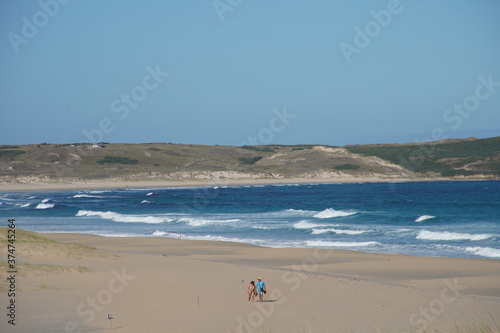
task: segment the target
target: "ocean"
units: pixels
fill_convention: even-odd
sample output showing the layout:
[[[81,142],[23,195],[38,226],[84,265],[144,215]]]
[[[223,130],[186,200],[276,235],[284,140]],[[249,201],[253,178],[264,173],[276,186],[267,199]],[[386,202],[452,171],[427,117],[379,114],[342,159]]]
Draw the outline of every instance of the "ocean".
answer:
[[[315,248],[342,249],[378,253],[394,253],[420,256],[500,258],[500,181],[444,181],[440,182],[412,182],[264,185],[240,186],[181,187],[161,188],[15,192],[0,192],[0,213],[6,227],[8,218],[16,219],[17,228],[44,233],[85,233],[111,237],[160,237],[215,241],[237,242],[277,248]]]

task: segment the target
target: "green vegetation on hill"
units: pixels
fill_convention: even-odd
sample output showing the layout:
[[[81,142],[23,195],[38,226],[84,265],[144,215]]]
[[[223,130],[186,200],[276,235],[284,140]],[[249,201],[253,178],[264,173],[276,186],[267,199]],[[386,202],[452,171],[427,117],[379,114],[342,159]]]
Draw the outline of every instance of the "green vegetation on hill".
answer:
[[[444,176],[470,175],[479,174],[500,175],[500,137],[493,137],[495,138],[482,139],[453,140],[452,142],[430,142],[417,144],[395,145],[369,145],[349,146],[345,147],[350,151],[354,153],[370,156],[376,156],[404,167],[415,172],[427,174],[430,173],[438,173]]]
[[[251,157],[242,157],[238,158],[239,161],[245,164],[249,164],[250,165],[254,164],[263,158],[260,156],[253,156]]]
[[[108,156],[105,156],[104,158],[96,162],[96,163],[103,164],[108,163],[127,164],[137,164],[139,163],[137,159],[133,159],[128,157]]]
[[[25,153],[24,151],[18,150],[0,150],[0,158],[5,157],[9,157],[13,158],[14,157]]]
[[[366,177],[412,178],[419,177],[457,177],[500,178],[500,137],[486,139],[459,139],[425,143],[362,145],[340,147],[320,145],[300,145],[230,146],[213,146],[158,143],[136,144],[107,144],[95,147],[89,144],[66,144],[62,145],[48,144],[12,146],[0,146],[0,182],[52,182],[118,180],[152,180],[215,179],[219,177],[288,178],[334,177],[339,174]]]
[[[273,152],[277,150],[270,147],[266,146],[243,146],[240,148],[253,151],[266,152]]]
[[[333,168],[336,170],[356,170],[360,168],[360,166],[359,165],[346,163],[347,164],[344,164],[338,165]]]
[[[0,146],[0,162],[4,159],[8,159],[13,160],[16,156],[21,155],[25,153],[25,151],[18,149],[20,148],[19,146],[7,145],[2,145],[4,146]]]

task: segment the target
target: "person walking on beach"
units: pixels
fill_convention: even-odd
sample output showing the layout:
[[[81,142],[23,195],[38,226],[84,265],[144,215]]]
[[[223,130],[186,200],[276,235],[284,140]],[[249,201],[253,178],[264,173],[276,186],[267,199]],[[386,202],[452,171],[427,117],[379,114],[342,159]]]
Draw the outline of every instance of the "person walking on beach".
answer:
[[[255,296],[256,292],[256,288],[255,283],[254,281],[251,281],[247,289],[248,297],[249,297],[248,300],[251,301],[251,300],[254,301]]]
[[[263,301],[263,297],[266,292],[266,286],[264,282],[259,276],[258,280],[257,284],[256,282],[257,290],[260,302],[262,303]]]

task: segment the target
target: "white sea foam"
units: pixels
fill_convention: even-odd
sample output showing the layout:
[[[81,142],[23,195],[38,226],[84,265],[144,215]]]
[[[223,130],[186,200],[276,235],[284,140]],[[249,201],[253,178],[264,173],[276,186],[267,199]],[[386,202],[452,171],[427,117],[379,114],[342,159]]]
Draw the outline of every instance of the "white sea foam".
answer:
[[[417,219],[416,218],[414,222],[422,222],[426,220],[436,218],[436,216],[428,215],[421,215],[423,216],[419,216]]]
[[[311,229],[313,228],[324,227],[328,225],[324,225],[308,222],[310,221],[303,220],[298,222],[293,225],[293,228],[298,229]]]
[[[87,230],[83,231],[71,231],[72,233],[83,234],[89,234],[96,235],[104,237],[143,237],[146,235],[142,234],[135,233],[117,232],[103,232],[96,230]],[[52,231],[51,229],[50,233],[54,233],[63,234],[67,233],[67,231]],[[44,233],[47,231],[44,231],[40,233]]]
[[[105,193],[108,192],[112,192],[109,190],[89,190],[91,191],[86,191],[86,193],[99,194]]]
[[[301,210],[295,209],[285,209],[287,210],[282,210],[270,212],[254,213],[253,215],[258,218],[277,218],[296,217],[309,217],[313,215],[314,211]]]
[[[147,196],[151,196],[155,194],[153,192],[149,192],[148,194],[147,192]]]
[[[49,209],[54,207],[56,205],[52,203],[41,203],[39,204],[34,208],[37,209]]]
[[[239,219],[229,219],[225,220],[209,219],[198,218],[188,217],[184,217],[177,220],[180,222],[186,223],[191,226],[201,226],[211,224],[228,223],[232,223],[242,221]]]
[[[47,198],[45,199],[44,200],[43,198],[42,203],[46,203],[51,200]]]
[[[498,249],[487,247],[467,247],[466,250],[467,251],[474,254],[490,258],[500,258],[500,249]]]
[[[340,217],[344,217],[356,214],[356,212],[349,211],[335,210],[331,208],[328,208],[314,215],[313,217],[322,219]]]
[[[444,231],[445,232],[436,232],[425,230],[421,230],[416,237],[417,239],[428,240],[438,240],[447,241],[464,240],[477,241],[487,239],[494,236],[489,234],[476,234],[460,233]]]
[[[265,246],[269,246],[269,244],[265,241],[257,239],[249,239],[233,237],[228,237],[211,235],[207,235],[193,236],[183,235],[182,237],[183,239],[194,240],[216,241],[225,242],[231,242],[249,244]]]
[[[321,241],[307,241],[306,240],[305,245],[309,247],[338,247],[342,248],[347,247],[363,247],[372,246],[380,244],[381,243],[373,241],[365,242],[343,242]]]
[[[144,204],[149,203],[151,202],[147,200],[143,200],[142,202],[141,200],[141,204]]]
[[[252,229],[259,229],[266,230],[281,229],[277,227],[276,228],[263,226],[262,226],[252,226]]]
[[[280,211],[280,212],[288,216],[306,216],[311,214],[313,212],[311,211],[296,209],[286,209],[288,210]]]
[[[174,221],[173,219],[165,217],[161,217],[144,215],[136,215],[132,214],[130,215],[117,213],[109,211],[105,212],[95,211],[80,210],[76,215],[77,217],[88,216],[96,216],[116,222],[135,223],[145,223],[154,224]]]
[[[96,235],[104,237],[125,237],[143,237],[145,236],[141,234],[129,233],[102,233],[96,232],[95,235]]]
[[[179,238],[183,237],[182,236],[181,234],[175,233],[171,233],[157,230],[152,233],[152,236],[159,237]]]
[[[19,204],[14,205],[22,208],[30,206],[30,203],[23,203],[25,204],[17,203]]]
[[[86,194],[77,194],[72,197],[74,198],[105,198],[102,196]]]
[[[350,230],[340,229],[329,228],[325,229],[312,229],[312,234],[320,234],[329,233],[342,234],[353,235],[357,235],[361,234],[366,233],[366,231],[360,230]]]

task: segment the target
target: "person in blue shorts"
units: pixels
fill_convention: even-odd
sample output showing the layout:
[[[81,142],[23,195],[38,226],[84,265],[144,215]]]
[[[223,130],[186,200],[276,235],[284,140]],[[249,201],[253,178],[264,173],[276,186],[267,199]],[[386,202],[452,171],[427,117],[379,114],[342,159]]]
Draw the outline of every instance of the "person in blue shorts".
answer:
[[[263,301],[263,297],[266,292],[266,286],[264,282],[259,276],[258,281],[256,284],[258,294],[260,302],[262,303]]]

